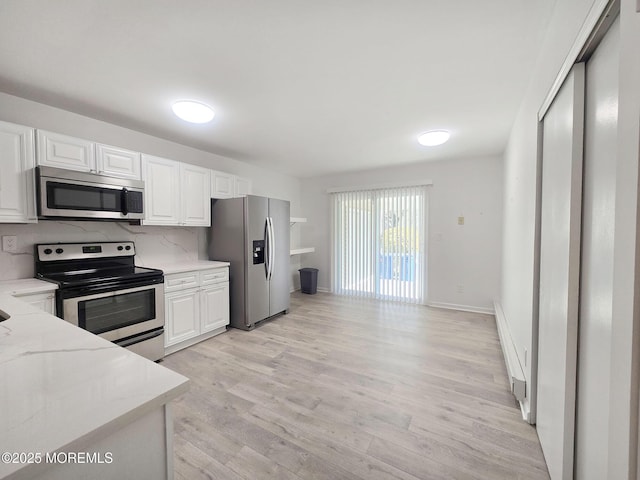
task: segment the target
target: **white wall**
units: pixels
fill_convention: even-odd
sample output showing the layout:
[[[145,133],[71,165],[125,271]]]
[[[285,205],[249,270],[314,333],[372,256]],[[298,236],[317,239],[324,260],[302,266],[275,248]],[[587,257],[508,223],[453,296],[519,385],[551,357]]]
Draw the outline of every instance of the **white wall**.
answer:
[[[318,283],[320,288],[330,289],[331,254],[330,249],[330,200],[327,188],[389,184],[399,184],[421,180],[430,180],[434,183],[429,188],[428,300],[430,304],[492,312],[492,301],[499,293],[500,279],[502,208],[502,158],[474,158],[421,163],[405,166],[364,171],[345,174],[302,179],[302,216],[308,217],[308,223],[293,227],[300,229],[302,246],[314,246],[317,252],[302,256],[302,266],[320,268]],[[457,224],[459,215],[465,217],[464,227]],[[458,285],[464,285],[464,293],[458,293]]]
[[[502,289],[499,297],[520,362],[523,367],[528,386],[532,383],[531,356],[534,347],[533,341],[535,292],[537,288],[535,275],[536,253],[535,237],[537,208],[536,203],[538,169],[537,162],[538,148],[537,128],[538,130],[537,113],[542,104],[592,5],[594,0],[568,0],[556,3],[530,84],[513,126],[505,154],[504,173],[504,207],[503,228]],[[524,409],[528,412],[530,399],[526,398]]]
[[[0,120],[52,131],[176,160],[243,176],[252,180],[254,194],[290,200],[292,217],[300,214],[300,183],[299,179],[256,166],[189,147],[163,139],[39,103],[6,94],[0,92]],[[42,221],[35,225],[20,225],[0,224],[0,235],[18,235],[19,252],[15,254],[0,253],[0,279],[26,278],[33,275],[33,244],[39,242],[101,240],[134,240],[138,243],[137,253],[139,263],[148,265],[164,251],[167,257],[176,261],[207,257],[206,244],[206,228],[190,227],[165,227],[131,226],[127,224],[104,222],[60,222]],[[298,286],[299,258],[292,257],[291,286]],[[153,247],[159,245],[166,247],[158,252]],[[299,242],[294,231],[292,242]]]

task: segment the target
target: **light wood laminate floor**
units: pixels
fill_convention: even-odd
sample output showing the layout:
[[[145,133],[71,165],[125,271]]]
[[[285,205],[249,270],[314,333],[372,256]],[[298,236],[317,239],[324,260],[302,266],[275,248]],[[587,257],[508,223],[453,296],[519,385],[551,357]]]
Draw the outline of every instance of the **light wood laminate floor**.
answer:
[[[174,449],[176,479],[248,479],[341,479],[364,480],[389,479],[549,479],[534,428],[522,421],[519,410],[509,390],[493,316],[335,296],[328,294],[305,295],[294,293],[290,312],[250,332],[232,329],[223,334],[167,357],[162,365],[192,378],[190,391],[172,403],[175,419]]]

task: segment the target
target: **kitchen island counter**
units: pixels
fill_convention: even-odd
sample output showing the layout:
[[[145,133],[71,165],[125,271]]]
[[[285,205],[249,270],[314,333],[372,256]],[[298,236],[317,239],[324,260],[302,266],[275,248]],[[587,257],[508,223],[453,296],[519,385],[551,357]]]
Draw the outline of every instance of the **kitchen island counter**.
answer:
[[[0,316],[8,319],[0,322],[0,453],[9,452],[14,458],[4,456],[0,462],[0,479],[47,478],[122,478],[131,474],[135,478],[172,478],[172,423],[167,403],[188,390],[187,378],[45,312],[5,293],[0,293]],[[62,452],[62,463],[47,463],[47,454]],[[85,461],[69,463],[67,453],[80,454]]]

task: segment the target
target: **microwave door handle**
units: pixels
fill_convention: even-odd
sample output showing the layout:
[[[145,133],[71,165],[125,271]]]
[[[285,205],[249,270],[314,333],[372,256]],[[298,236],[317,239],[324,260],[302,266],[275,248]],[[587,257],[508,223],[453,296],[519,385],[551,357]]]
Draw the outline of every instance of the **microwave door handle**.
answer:
[[[128,197],[129,197],[128,193],[129,193],[127,188],[123,188],[121,192],[121,212],[124,216],[128,215]]]

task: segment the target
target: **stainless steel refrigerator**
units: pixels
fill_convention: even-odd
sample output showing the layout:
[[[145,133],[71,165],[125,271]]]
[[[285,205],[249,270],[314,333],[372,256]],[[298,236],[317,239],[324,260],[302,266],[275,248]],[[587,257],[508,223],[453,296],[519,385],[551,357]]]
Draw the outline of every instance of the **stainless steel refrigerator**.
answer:
[[[230,323],[232,327],[248,330],[253,329],[258,322],[282,313],[287,313],[290,305],[289,277],[290,273],[290,242],[289,237],[290,205],[288,201],[250,195],[240,198],[213,200],[211,211],[212,219],[209,235],[209,258],[213,260],[230,261]]]

